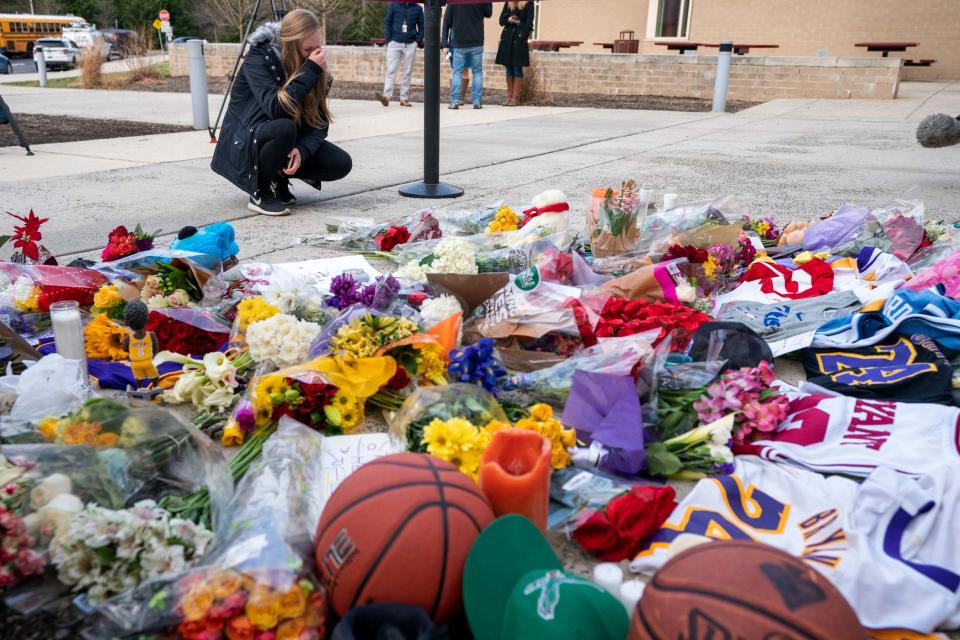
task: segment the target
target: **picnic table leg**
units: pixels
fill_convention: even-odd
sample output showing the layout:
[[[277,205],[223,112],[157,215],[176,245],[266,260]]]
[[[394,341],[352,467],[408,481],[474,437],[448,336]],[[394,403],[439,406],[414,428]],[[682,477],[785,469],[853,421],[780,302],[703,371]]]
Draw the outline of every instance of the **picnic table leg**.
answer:
[[[889,51],[887,50],[883,50],[882,55],[882,57],[886,58],[889,55]]]

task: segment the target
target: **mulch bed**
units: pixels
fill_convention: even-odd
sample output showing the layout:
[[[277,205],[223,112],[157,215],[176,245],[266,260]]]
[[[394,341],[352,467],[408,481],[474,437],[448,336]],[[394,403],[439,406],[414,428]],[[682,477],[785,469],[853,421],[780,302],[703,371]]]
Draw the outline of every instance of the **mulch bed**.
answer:
[[[120,120],[92,119],[63,116],[13,113],[15,118],[30,145],[137,136],[191,131],[192,127]],[[0,125],[0,147],[18,146],[19,144],[12,128],[7,125]]]
[[[555,94],[544,96],[537,106],[615,109],[628,109],[706,112],[712,109],[712,100],[655,96],[638,96],[586,94]],[[190,93],[189,77],[169,77],[156,79],[148,79],[124,86],[124,90]],[[373,100],[378,91],[382,91],[382,85],[369,83],[335,82],[331,92],[332,98],[347,99]],[[222,94],[227,90],[227,80],[219,78],[208,78],[209,93]],[[490,104],[501,104],[505,99],[505,91],[485,90],[485,100]],[[727,112],[736,112],[759,104],[759,102],[727,101]],[[411,98],[415,103],[423,100],[423,88],[414,86],[411,91]],[[448,101],[449,91],[444,86],[441,90],[441,97],[444,102]]]

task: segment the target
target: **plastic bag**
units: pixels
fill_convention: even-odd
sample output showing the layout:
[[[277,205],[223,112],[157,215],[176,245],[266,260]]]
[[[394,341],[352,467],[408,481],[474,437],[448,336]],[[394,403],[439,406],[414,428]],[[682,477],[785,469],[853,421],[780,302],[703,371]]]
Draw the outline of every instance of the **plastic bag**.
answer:
[[[440,223],[434,215],[434,209],[427,208],[401,218],[358,228],[351,226],[342,226],[338,231],[340,238],[339,242],[342,247],[353,250],[366,251],[391,251],[397,246],[440,238],[442,234]]]
[[[825,251],[837,256],[856,256],[864,246],[872,246],[890,252],[890,243],[879,221],[868,209],[854,207],[844,204],[832,216],[810,226],[803,233],[803,249],[814,252]]]
[[[938,284],[943,284],[946,296],[956,299],[960,296],[960,251],[956,251],[947,257],[935,263],[905,283],[903,287],[914,290],[922,290]]]
[[[648,215],[641,233],[641,242],[636,254],[641,255],[649,254],[660,255],[674,242],[675,236],[683,232],[710,223],[722,225],[730,224],[729,220],[742,220],[742,208],[738,200],[732,196],[722,196],[715,199],[693,203],[665,211],[661,211]]]
[[[503,409],[494,396],[479,386],[472,384],[453,383],[445,386],[419,387],[408,397],[390,423],[389,434],[409,451],[426,451],[425,447],[422,443],[423,429],[435,419],[445,421],[455,418],[462,418],[481,428],[492,421],[509,422]]]
[[[323,505],[318,492],[322,485],[320,464],[322,437],[293,420],[284,420],[264,445],[263,452],[239,484],[222,525],[218,527],[215,545],[199,566],[177,577],[158,579],[103,603],[97,610],[101,617],[84,632],[88,638],[108,638],[145,632],[174,631],[181,637],[190,637],[202,630],[231,637],[253,637],[257,634],[313,640],[326,637],[326,591],[315,575],[312,542]]]
[[[96,264],[90,267],[121,287],[121,293],[128,299],[152,296],[152,291],[143,292],[144,288],[155,284],[152,278],[149,282],[147,277],[156,276],[171,283],[165,290],[156,292],[167,294],[178,288],[186,291],[192,301],[208,306],[214,306],[219,302],[222,291],[222,264],[218,257],[196,252],[166,249],[155,249],[127,256],[116,261]],[[132,296],[130,286],[141,293],[134,291]]]
[[[0,296],[0,306],[15,309],[24,313],[47,312],[53,303],[71,300],[77,301],[82,307],[92,305],[97,290],[106,282],[106,278],[95,271],[79,268],[42,265],[22,265],[7,262],[0,269],[0,277],[4,285],[3,292]]]
[[[548,368],[516,375],[507,378],[503,385],[504,390],[522,392],[535,400],[559,405],[565,402],[572,386],[574,372],[580,370],[618,375],[631,375],[638,364],[654,354],[653,342],[658,335],[658,331],[650,331],[620,338],[600,339],[597,344],[578,353],[572,357]]]
[[[551,475],[550,498],[550,510],[548,518],[548,529],[552,531],[569,532],[583,510],[602,508],[612,499],[630,489],[633,484],[620,477],[594,469],[588,469],[572,466],[565,469],[555,470]]]
[[[11,429],[8,423],[36,422],[49,415],[62,415],[77,407],[84,401],[95,395],[88,383],[80,361],[68,360],[57,354],[51,354],[46,356],[20,375],[17,385],[17,400],[3,426],[0,430],[4,437],[9,437]]]
[[[627,191],[625,186],[623,194],[617,190],[595,190],[587,218],[587,232],[589,236],[592,254],[600,258],[609,257],[631,252],[640,246],[640,233],[645,225],[649,202],[640,198],[635,190]]]

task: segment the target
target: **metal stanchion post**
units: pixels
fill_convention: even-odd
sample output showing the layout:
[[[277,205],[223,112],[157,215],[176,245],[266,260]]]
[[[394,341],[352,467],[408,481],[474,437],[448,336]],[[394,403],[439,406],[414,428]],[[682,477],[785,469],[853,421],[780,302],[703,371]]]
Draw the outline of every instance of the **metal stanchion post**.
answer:
[[[717,66],[712,111],[721,113],[725,112],[728,88],[729,76],[732,57],[733,42],[728,40],[726,41],[721,41],[717,61]]]
[[[208,94],[208,88],[203,45],[203,41],[199,39],[192,39],[187,42],[189,69],[190,86],[193,110],[193,127],[197,130],[209,129],[210,125]]]
[[[39,78],[39,83],[40,87],[47,87],[47,71],[44,53],[42,47],[35,47],[34,52],[34,58]]]
[[[463,195],[463,190],[458,187],[440,182],[439,158],[440,110],[440,26],[441,9],[439,0],[425,0],[424,77],[424,177],[423,181],[406,185],[399,189],[400,195],[416,198],[455,198]]]

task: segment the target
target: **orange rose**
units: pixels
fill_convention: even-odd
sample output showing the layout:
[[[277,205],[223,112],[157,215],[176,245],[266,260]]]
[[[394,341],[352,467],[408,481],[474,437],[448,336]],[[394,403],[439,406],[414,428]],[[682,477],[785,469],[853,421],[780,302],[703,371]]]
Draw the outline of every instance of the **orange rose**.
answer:
[[[278,640],[300,640],[302,632],[303,632],[305,627],[303,619],[292,619],[284,622],[278,627],[275,638]]]
[[[181,605],[185,618],[189,621],[197,621],[202,619],[213,604],[214,600],[214,596],[212,592],[204,582],[193,587],[181,600]]]
[[[306,608],[307,600],[307,592],[298,584],[294,584],[287,592],[280,597],[279,602],[279,612],[281,618],[297,618],[303,615]]]
[[[208,584],[216,599],[224,599],[236,592],[243,586],[243,581],[237,573],[230,571],[218,571],[210,577]]]
[[[258,587],[251,595],[245,606],[245,611],[250,620],[255,627],[266,630],[274,628],[278,623],[280,618],[279,611],[279,597],[271,592],[268,588]]]
[[[241,615],[231,620],[226,627],[226,635],[229,640],[253,640],[256,630],[248,617]]]
[[[115,448],[119,442],[119,436],[114,433],[101,433],[95,437],[95,445],[99,448]]]
[[[320,590],[316,590],[310,594],[305,613],[305,624],[310,627],[324,627],[326,620],[326,615],[328,606],[324,591]]]

